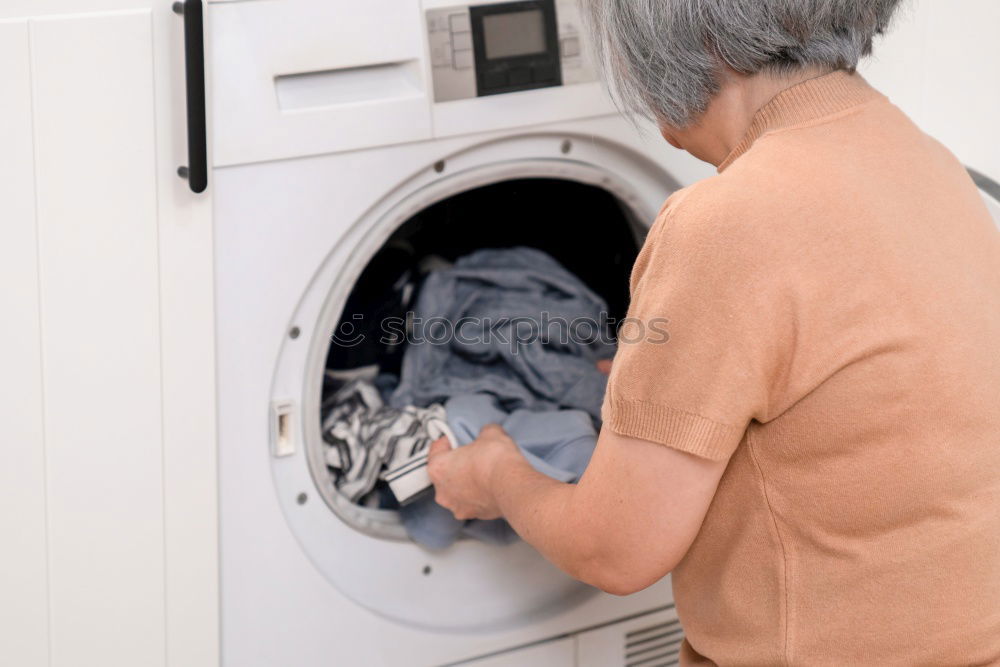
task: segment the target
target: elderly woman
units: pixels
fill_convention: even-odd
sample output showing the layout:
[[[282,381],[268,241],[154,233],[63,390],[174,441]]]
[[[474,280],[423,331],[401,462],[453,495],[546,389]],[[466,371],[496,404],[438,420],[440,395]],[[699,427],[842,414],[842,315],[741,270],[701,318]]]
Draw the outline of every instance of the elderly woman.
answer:
[[[500,427],[487,427],[476,442],[454,451],[436,442],[429,465],[438,500],[460,518],[505,516],[521,536],[567,573],[620,596],[642,589],[672,571],[677,608],[687,636],[681,659],[685,664],[985,664],[1000,661],[1000,237],[962,165],[853,71],[896,10],[897,0],[590,0],[593,29],[614,90],[627,108],[652,117],[669,143],[717,166],[718,174],[670,196],[649,233],[632,273],[630,314],[636,331],[623,339],[611,369],[598,447],[579,485],[560,484],[534,471]],[[635,334],[652,318],[669,319],[670,341],[661,344]]]

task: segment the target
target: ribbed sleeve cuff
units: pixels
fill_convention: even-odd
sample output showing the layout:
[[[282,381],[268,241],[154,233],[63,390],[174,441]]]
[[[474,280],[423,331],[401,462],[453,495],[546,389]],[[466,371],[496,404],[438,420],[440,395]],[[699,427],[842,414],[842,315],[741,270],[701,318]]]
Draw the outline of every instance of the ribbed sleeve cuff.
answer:
[[[716,461],[727,460],[739,444],[744,432],[743,428],[722,424],[704,417],[665,406],[639,401],[618,399],[612,396],[607,396],[602,410],[603,426],[620,435],[654,442],[701,457]]]

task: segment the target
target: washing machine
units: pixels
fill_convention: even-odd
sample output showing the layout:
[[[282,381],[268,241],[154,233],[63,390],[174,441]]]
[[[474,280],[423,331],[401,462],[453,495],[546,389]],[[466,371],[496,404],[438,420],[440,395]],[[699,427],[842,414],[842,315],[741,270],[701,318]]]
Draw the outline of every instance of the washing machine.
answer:
[[[523,542],[501,547],[464,539],[445,551],[429,551],[408,540],[396,510],[357,506],[335,491],[323,460],[320,407],[332,335],[341,329],[351,295],[393,269],[390,250],[405,242],[411,253],[455,257],[482,247],[529,246],[544,249],[603,296],[618,315],[626,308],[628,273],[646,228],[672,190],[712,173],[712,168],[669,148],[653,128],[635,127],[619,117],[596,76],[576,0],[459,3],[409,0],[255,0],[210,4],[218,341],[222,627],[223,664],[244,667],[287,665],[576,665],[675,664],[682,635],[673,607],[669,579],[629,598],[607,595],[567,577]]]
[[[395,510],[353,504],[335,490],[324,462],[320,409],[334,336],[349,326],[349,305],[369,285],[392,280],[394,250],[449,259],[482,247],[529,246],[544,249],[605,297],[613,314],[626,308],[628,271],[647,226],[671,191],[714,173],[711,167],[667,146],[653,128],[632,125],[617,115],[596,76],[576,0],[475,1],[471,6],[454,0],[223,0],[210,4],[216,270],[222,641],[223,665],[246,667],[342,665],[675,665],[682,635],[672,602],[669,578],[628,598],[610,596],[565,576],[523,542],[501,547],[465,540],[442,552],[429,551],[408,540]]]

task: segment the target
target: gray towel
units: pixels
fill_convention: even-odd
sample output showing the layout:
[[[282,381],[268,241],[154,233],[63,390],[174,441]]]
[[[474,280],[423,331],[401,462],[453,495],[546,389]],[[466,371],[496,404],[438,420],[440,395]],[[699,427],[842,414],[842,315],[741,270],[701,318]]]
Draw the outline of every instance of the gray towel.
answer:
[[[613,356],[615,348],[607,335],[596,335],[607,307],[601,299],[548,255],[532,248],[484,249],[460,258],[453,267],[432,272],[422,286],[413,316],[424,325],[413,327],[417,340],[404,353],[399,387],[392,394],[391,405],[400,408],[410,405],[425,406],[459,395],[487,393],[497,397],[503,409],[553,410],[559,408],[582,409],[598,421],[607,378],[595,369],[596,360]],[[450,325],[462,335],[441,343],[439,338]],[[513,341],[527,338],[531,330],[545,334],[521,345]],[[568,326],[576,322],[576,337],[569,336]]]
[[[540,412],[521,409],[508,414],[501,409],[493,397],[480,394],[453,397],[445,405],[448,422],[459,446],[467,444],[476,438],[483,426],[492,423],[500,424],[511,436],[531,465],[538,471],[562,482],[576,482],[586,468],[596,444],[597,434],[589,414],[578,410],[564,410]],[[428,494],[399,509],[408,535],[415,541],[434,550],[446,548],[463,535],[491,543],[506,544],[519,538],[503,519],[459,521]]]

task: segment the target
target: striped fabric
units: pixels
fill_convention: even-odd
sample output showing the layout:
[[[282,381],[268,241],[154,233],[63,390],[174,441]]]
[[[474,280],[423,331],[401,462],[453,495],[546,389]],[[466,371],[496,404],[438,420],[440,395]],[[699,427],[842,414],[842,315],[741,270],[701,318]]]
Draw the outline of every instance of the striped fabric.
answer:
[[[442,436],[448,437],[454,446],[454,438],[446,422],[444,407],[438,403],[423,409],[411,406],[397,409],[385,405],[377,388],[368,379],[354,379],[340,388],[331,401],[333,407],[324,419],[323,430],[327,444],[326,463],[335,473],[335,485],[341,494],[355,503],[372,490],[380,477],[387,481],[398,502],[404,503],[431,485],[426,470],[426,453],[431,443]]]

